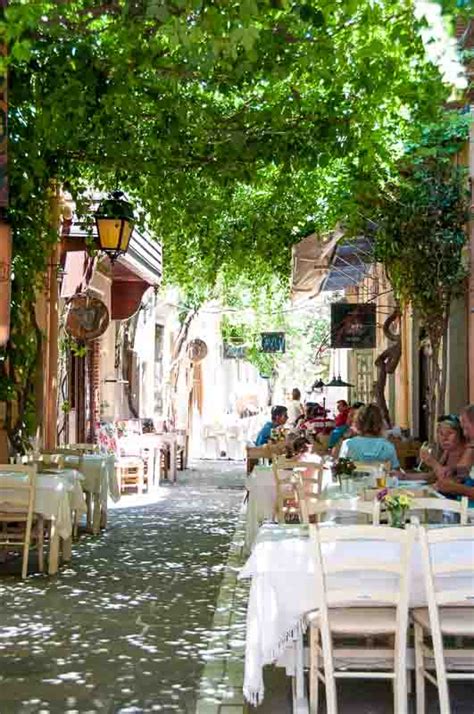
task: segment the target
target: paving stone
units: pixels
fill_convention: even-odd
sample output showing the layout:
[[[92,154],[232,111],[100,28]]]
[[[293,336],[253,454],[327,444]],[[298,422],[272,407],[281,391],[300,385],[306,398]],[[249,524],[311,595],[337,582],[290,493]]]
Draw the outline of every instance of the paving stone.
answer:
[[[33,576],[24,583],[10,576],[0,578],[0,714],[46,713],[51,714],[98,712],[106,714],[161,711],[194,714],[200,680],[210,646],[220,649],[220,666],[223,673],[226,648],[214,636],[210,628],[235,526],[240,514],[245,477],[242,466],[221,463],[205,464],[178,476],[178,485],[163,488],[156,503],[133,499],[134,507],[125,507],[126,497],[110,512],[108,528],[99,538],[85,537],[75,546],[72,564],[53,578]],[[226,613],[221,625],[228,627],[230,613]]]

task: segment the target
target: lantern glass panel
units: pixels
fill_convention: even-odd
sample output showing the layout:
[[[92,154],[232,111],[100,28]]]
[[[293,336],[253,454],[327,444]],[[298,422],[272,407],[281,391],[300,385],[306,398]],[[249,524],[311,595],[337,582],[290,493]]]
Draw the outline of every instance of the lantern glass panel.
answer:
[[[97,227],[100,245],[102,250],[109,251],[114,251],[119,249],[122,219],[101,217],[97,219]]]

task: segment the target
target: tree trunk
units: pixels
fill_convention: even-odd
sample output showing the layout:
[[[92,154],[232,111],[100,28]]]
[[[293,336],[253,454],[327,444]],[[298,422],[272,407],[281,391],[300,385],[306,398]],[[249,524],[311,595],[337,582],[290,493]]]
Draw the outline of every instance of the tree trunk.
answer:
[[[436,435],[436,423],[437,401],[439,382],[439,359],[440,345],[437,333],[431,341],[431,354],[429,359],[427,399],[428,427],[428,437],[430,442],[435,443]]]
[[[438,417],[446,412],[446,394],[447,384],[448,362],[448,330],[450,311],[450,309],[448,305],[446,312],[444,323],[443,335],[442,336],[441,359],[440,370],[439,395],[437,409],[437,417]]]
[[[181,325],[180,330],[174,344],[172,358],[172,362],[170,368],[170,398],[167,410],[168,418],[175,425],[177,412],[176,407],[176,397],[177,387],[184,349],[192,322],[198,311],[196,308],[192,308],[188,312]]]
[[[401,337],[400,332],[396,333],[391,330],[393,324],[399,322],[401,314],[399,306],[397,304],[393,311],[384,322],[383,328],[383,332],[386,338],[393,343],[382,352],[375,360],[375,364],[377,371],[377,378],[374,384],[374,393],[376,403],[381,410],[385,421],[390,428],[392,423],[385,395],[385,391],[388,374],[393,374],[398,366],[401,356]]]

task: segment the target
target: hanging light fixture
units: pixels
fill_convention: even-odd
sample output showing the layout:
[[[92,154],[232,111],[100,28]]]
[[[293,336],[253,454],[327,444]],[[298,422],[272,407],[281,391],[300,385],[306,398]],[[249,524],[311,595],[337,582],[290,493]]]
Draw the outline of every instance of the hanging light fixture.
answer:
[[[325,386],[330,387],[352,387],[355,386],[343,380],[339,374],[338,377],[333,376],[332,380]]]
[[[106,253],[110,258],[113,263],[119,256],[127,251],[134,226],[134,217],[132,204],[125,200],[123,192],[119,190],[114,190],[109,197],[101,202],[95,214],[96,223],[100,250]]]
[[[324,389],[325,386],[327,386],[323,380],[319,378],[312,386],[311,391],[320,390]]]

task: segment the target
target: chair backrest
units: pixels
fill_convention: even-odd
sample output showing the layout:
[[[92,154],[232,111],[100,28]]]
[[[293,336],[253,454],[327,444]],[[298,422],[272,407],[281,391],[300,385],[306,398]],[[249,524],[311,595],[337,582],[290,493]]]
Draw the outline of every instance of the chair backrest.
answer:
[[[314,545],[315,563],[315,584],[319,599],[320,628],[324,651],[332,662],[332,642],[329,609],[333,607],[346,607],[379,605],[390,606],[396,608],[395,639],[395,651],[405,651],[408,626],[409,567],[415,528],[411,525],[405,530],[382,526],[342,526],[330,527],[311,525],[310,537]]]
[[[460,525],[466,525],[468,521],[468,497],[462,497],[460,501],[457,501],[452,499],[432,497],[432,498],[413,498],[410,505],[410,514],[412,515],[414,511],[425,511],[447,512],[459,514],[459,521]]]
[[[474,526],[452,526],[444,528],[430,529],[419,528],[419,533],[427,598],[431,621],[438,621],[437,606],[457,604],[474,605]]]
[[[34,508],[37,470],[36,465],[32,464],[0,465],[0,512],[5,511],[17,511],[28,515],[29,519],[32,516]]]
[[[324,594],[325,607],[340,607],[358,604],[366,606],[376,605],[403,606],[407,611],[409,588],[409,569],[411,550],[417,528],[413,526],[403,529],[397,529],[386,526],[371,526],[359,525],[334,527],[310,525],[309,530],[316,560],[316,571],[317,585]]]
[[[274,454],[272,460],[272,469],[274,477],[276,493],[275,514],[278,520],[281,520],[285,502],[289,498],[298,500],[298,489],[302,482],[302,472],[306,470],[306,464],[295,459],[288,459],[284,456],[279,456]],[[311,467],[315,467],[317,464],[307,464]]]
[[[47,468],[63,469],[65,465],[65,459],[64,455],[56,453],[41,453],[37,462],[38,471],[43,470]]]
[[[76,451],[80,451],[84,453],[93,454],[98,453],[99,449],[98,445],[94,443],[79,443],[75,444],[66,445],[65,448],[71,450]]]
[[[368,517],[372,524],[378,526],[380,522],[380,503],[376,497],[371,501],[366,501],[358,497],[343,499],[322,499],[315,495],[306,493],[299,487],[300,506],[303,523],[309,523],[309,515],[316,515],[316,521],[319,523],[323,514],[362,514]]]
[[[66,467],[72,468],[76,468],[80,471],[82,467],[83,461],[85,455],[83,451],[79,450],[75,450],[70,448],[65,448],[59,447],[55,449],[41,452],[44,458],[44,455],[49,455],[58,456],[62,458]]]

